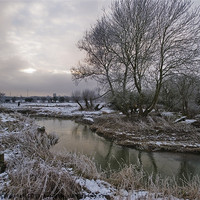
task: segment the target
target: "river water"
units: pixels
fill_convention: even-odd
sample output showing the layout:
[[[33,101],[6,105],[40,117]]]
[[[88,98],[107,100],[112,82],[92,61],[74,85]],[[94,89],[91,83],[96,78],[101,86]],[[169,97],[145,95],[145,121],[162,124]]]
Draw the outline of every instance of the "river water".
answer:
[[[98,167],[104,170],[109,169],[117,170],[125,164],[135,164],[143,166],[144,170],[150,173],[159,174],[164,177],[165,176],[174,176],[180,178],[184,177],[188,178],[195,175],[200,175],[200,155],[194,154],[177,153],[165,152],[148,152],[140,151],[133,149],[117,145],[99,136],[90,130],[88,126],[79,124],[74,122],[75,121],[60,119],[54,119],[43,118],[35,120],[41,126],[45,126],[47,133],[56,133],[59,137],[59,142],[51,150],[57,152],[67,150],[73,152],[81,153],[93,158]]]

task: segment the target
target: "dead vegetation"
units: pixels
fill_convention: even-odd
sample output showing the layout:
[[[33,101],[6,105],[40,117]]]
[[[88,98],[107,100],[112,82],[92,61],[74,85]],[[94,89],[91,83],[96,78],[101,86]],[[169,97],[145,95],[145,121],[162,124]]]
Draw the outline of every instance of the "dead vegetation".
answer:
[[[151,192],[147,194],[145,199],[149,199],[147,200],[158,198],[163,198],[165,197],[169,199],[175,199],[171,197],[174,197],[181,198],[185,199],[194,200],[200,199],[200,187],[199,189],[200,182],[200,178],[197,176],[193,177],[189,180],[185,180],[187,179],[177,181],[176,178],[163,178],[160,176],[146,173],[142,168],[134,165],[129,165],[131,166],[124,166],[121,171],[113,173],[110,175],[109,182],[110,182],[117,187],[119,192],[122,189],[129,191],[138,190],[147,191]]]
[[[188,124],[184,123],[175,123],[173,118],[166,118],[159,116],[149,116],[146,118],[138,119],[137,117],[131,120],[123,116],[117,115],[104,115],[96,118],[95,123],[90,128],[98,133],[98,134],[113,140],[119,144],[123,145],[123,141],[128,140],[133,142],[158,142],[156,141],[163,142],[167,141],[180,142],[188,142],[188,144],[195,143],[200,143],[200,129]]]
[[[81,196],[81,189],[80,185],[75,181],[79,176],[91,179],[99,177],[95,164],[88,158],[84,156],[80,156],[67,152],[64,154],[55,155],[51,154],[47,154],[45,158],[34,155],[30,158],[26,156],[24,157],[13,155],[9,160],[7,167],[7,171],[10,181],[8,186],[4,188],[4,193],[5,191],[7,197],[25,198],[41,199],[46,198],[61,199],[74,198],[76,199]],[[42,152],[45,154],[47,152]]]
[[[194,177],[189,180],[182,180],[180,185],[175,178],[162,178],[158,175],[150,175],[140,168],[133,165],[123,167],[121,171],[111,173],[109,178],[99,173],[93,161],[84,155],[79,155],[68,152],[64,152],[57,154],[50,151],[50,147],[56,140],[56,135],[50,135],[38,131],[38,127],[34,125],[33,121],[20,115],[16,115],[16,124],[11,133],[0,136],[0,151],[6,151],[10,152],[9,159],[7,159],[6,168],[6,172],[9,178],[9,183],[4,188],[2,192],[4,193],[6,198],[17,199],[42,199],[46,198],[57,199],[68,199],[70,198],[77,199],[81,198],[82,192],[82,188],[76,181],[78,177],[82,177],[90,179],[94,179],[101,178],[112,184],[116,189],[116,196],[121,195],[119,191],[124,190],[131,191],[135,190],[150,191],[144,199],[152,199],[155,197],[169,197],[173,196],[186,199],[200,199],[200,188],[199,190],[200,181],[199,177]],[[107,120],[103,119],[99,120],[100,124],[105,122],[106,128],[113,127],[117,132],[116,121],[121,127],[123,124],[124,131],[135,130],[131,122],[118,118],[114,118],[112,122],[107,116]],[[146,123],[138,121],[138,130],[145,127],[149,129],[150,125],[146,122]],[[157,126],[160,121],[154,123],[151,120],[152,126]],[[165,121],[161,123],[166,123],[165,126],[167,130],[168,125]],[[183,129],[181,126],[179,130]]]
[[[32,120],[17,114],[16,117],[16,124],[18,123],[12,132],[0,135],[0,151],[5,152],[10,155],[6,162],[6,172],[9,178],[9,184],[4,186],[3,192],[7,198],[23,199],[43,199],[47,197],[55,199],[64,199],[73,198],[77,199],[81,194],[81,188],[77,182],[76,184],[76,179],[80,176],[90,178],[95,178],[99,177],[95,164],[90,159],[83,155],[78,155],[74,153],[64,152],[60,154],[51,153],[50,148],[58,139],[55,135],[49,135],[45,132],[37,131],[39,130]],[[5,122],[8,126],[8,122]]]
[[[8,198],[13,197],[29,199],[43,199],[46,197],[58,198],[60,199],[65,198],[76,197],[80,190],[79,185],[75,182],[75,178],[71,175],[70,171],[63,168],[61,164],[57,164],[55,159],[48,162],[44,160],[32,159],[26,157],[19,159],[15,159],[11,166],[9,164],[7,172],[9,176],[10,182],[7,188],[5,188],[6,195]],[[15,164],[15,166],[12,165]]]

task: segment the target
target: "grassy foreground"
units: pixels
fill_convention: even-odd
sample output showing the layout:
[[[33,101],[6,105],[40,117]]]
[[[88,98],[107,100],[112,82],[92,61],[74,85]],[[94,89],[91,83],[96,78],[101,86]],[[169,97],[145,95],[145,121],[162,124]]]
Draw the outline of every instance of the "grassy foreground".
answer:
[[[9,120],[0,123],[1,132],[0,135],[0,151],[5,153],[7,155],[6,164],[6,177],[2,185],[2,191],[0,193],[4,198],[17,199],[43,199],[47,198],[52,199],[70,199],[68,198],[79,199],[84,198],[86,188],[79,184],[79,179],[87,179],[94,180],[101,179],[111,184],[115,192],[111,195],[104,195],[105,199],[121,199],[124,195],[123,191],[135,191],[144,190],[148,191],[142,199],[154,199],[158,198],[165,199],[174,199],[174,197],[188,199],[200,199],[200,177],[193,177],[190,181],[183,180],[181,185],[177,183],[175,179],[155,177],[146,173],[134,165],[126,166],[118,172],[110,172],[108,178],[105,172],[99,172],[92,160],[83,155],[78,155],[74,153],[66,152],[59,154],[52,153],[49,148],[56,143],[58,139],[55,135],[49,135],[39,129],[30,119],[18,114],[11,114]],[[130,192],[124,197],[131,199],[131,192]],[[134,199],[141,199],[139,196]],[[94,196],[98,194],[91,194]]]

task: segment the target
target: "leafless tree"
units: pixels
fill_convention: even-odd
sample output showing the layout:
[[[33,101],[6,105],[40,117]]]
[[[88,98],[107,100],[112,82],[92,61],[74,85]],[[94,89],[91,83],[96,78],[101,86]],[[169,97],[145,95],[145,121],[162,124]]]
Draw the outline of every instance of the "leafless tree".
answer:
[[[83,105],[82,107],[80,100],[81,102],[82,97],[81,96],[81,92],[79,91],[75,91],[73,92],[72,93],[72,100],[76,102],[80,107],[81,110],[83,110]]]
[[[178,76],[178,78],[176,84],[178,91],[179,92],[182,106],[182,112],[184,115],[188,115],[189,113],[189,101],[191,101],[191,99],[194,99],[194,94],[197,88],[199,81],[200,80],[195,77],[186,75],[182,75],[184,76]]]
[[[178,111],[178,108],[177,108],[180,101],[180,99],[178,95],[177,94],[177,90],[176,86],[173,82],[173,77],[169,77],[163,84],[159,98],[159,104],[162,104],[167,111]]]
[[[132,92],[137,93],[138,99],[137,104],[140,116],[147,116],[154,108],[158,100],[162,85],[166,78],[175,73],[186,73],[198,66],[199,60],[200,21],[199,10],[192,8],[192,4],[190,0],[117,0],[112,5],[112,9],[109,14],[105,14],[85,36],[79,44],[79,48],[85,51],[87,55],[85,62],[87,64],[72,69],[72,74],[75,80],[79,80],[83,78],[93,78],[110,90],[112,95],[116,98],[116,91],[122,94],[122,100],[127,98],[126,94]],[[153,91],[148,103],[144,103],[145,93],[148,89]]]
[[[99,109],[98,106],[96,107],[95,108],[94,101],[99,98],[99,95],[95,92],[97,91],[93,90],[86,89],[81,92],[80,91],[76,91],[72,93],[72,99],[79,105],[81,110],[92,110],[96,108],[97,109]],[[84,107],[81,103],[81,101],[84,101],[85,105]]]
[[[94,90],[91,90],[87,89],[82,92],[82,97],[85,103],[86,110],[87,109],[92,109],[94,108],[94,104],[93,102],[97,97],[98,96]]]
[[[107,28],[104,18],[97,22],[97,23],[90,31],[85,34],[84,38],[80,41],[79,40],[78,46],[80,50],[84,50],[86,52],[87,56],[84,64],[80,63],[80,66],[77,68],[72,68],[71,71],[75,80],[79,80],[87,78],[91,78],[99,82],[104,88],[105,85],[105,88],[109,88],[112,94],[114,94],[113,82],[115,70],[112,60],[114,59],[114,57],[110,52],[108,46],[110,45]]]
[[[165,99],[164,103],[170,110],[170,108],[175,109],[175,108],[180,110],[181,111],[183,115],[187,115],[191,114],[190,111],[190,106],[188,105],[194,105],[195,103],[195,97],[197,96],[199,88],[200,78],[197,76],[193,74],[175,74],[169,78],[164,84],[161,92],[163,96],[160,96]]]

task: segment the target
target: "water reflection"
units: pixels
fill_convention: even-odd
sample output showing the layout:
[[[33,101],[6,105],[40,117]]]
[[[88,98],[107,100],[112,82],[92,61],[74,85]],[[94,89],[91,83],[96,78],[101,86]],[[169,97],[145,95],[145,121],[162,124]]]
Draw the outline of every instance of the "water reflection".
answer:
[[[180,162],[179,170],[178,171],[177,178],[178,178],[182,180],[186,180],[184,179],[188,180],[193,177],[196,173],[196,169],[195,169],[196,167],[191,164],[193,163],[189,162],[188,162],[187,158],[183,157],[181,161]]]
[[[78,152],[94,157],[94,161],[96,162],[97,166],[103,169],[108,169],[117,170],[122,167],[126,164],[136,164],[139,166],[143,166],[144,170],[149,173],[153,173],[153,177],[159,173],[163,176],[175,176],[181,178],[189,178],[197,174],[200,175],[200,155],[188,154],[175,153],[163,152],[145,152],[123,147],[117,145],[112,142],[108,141],[94,133],[87,126],[81,125],[69,120],[49,119],[37,119],[37,123],[42,126],[45,126],[48,133],[53,132],[57,133],[60,138],[59,143],[52,148],[52,151],[61,151],[65,149],[74,152]]]

